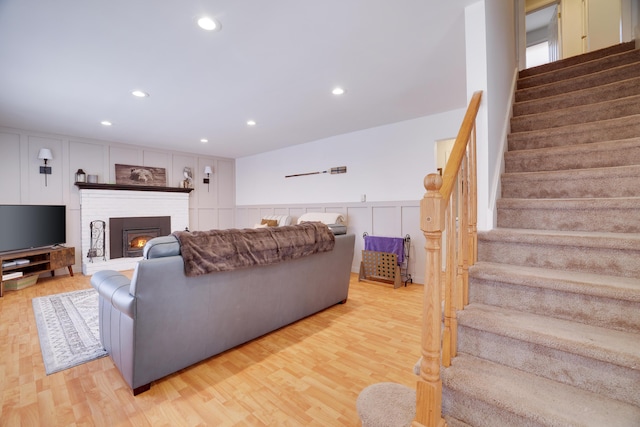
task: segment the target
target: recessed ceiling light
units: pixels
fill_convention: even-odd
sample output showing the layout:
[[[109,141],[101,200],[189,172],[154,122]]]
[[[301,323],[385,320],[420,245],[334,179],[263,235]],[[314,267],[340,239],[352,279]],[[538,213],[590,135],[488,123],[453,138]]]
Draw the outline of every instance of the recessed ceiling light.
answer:
[[[341,95],[345,93],[346,92],[343,88],[339,87],[337,87],[332,90],[332,94],[337,95]]]
[[[219,31],[221,28],[221,24],[216,20],[212,18],[208,17],[200,17],[197,22],[199,27],[205,30],[210,31]]]
[[[106,120],[99,122],[104,126],[112,126],[112,122]]]
[[[257,123],[253,120],[249,120],[245,123],[249,126],[255,126],[256,124]]]
[[[132,95],[138,97],[142,98],[150,96],[149,95],[149,94],[145,92],[139,90],[135,90],[131,92]]]
[[[204,138],[203,138],[199,140],[201,141],[199,142],[204,143],[208,143],[208,139]]]

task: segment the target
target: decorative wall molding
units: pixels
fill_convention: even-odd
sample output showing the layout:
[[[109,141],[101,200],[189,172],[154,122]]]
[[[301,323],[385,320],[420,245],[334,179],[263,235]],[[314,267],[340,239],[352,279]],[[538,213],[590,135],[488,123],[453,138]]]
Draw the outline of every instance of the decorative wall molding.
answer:
[[[424,283],[424,279],[426,260],[424,250],[426,241],[420,228],[419,213],[420,209],[419,200],[410,201],[332,203],[277,205],[249,205],[237,206],[235,222],[237,228],[251,228],[260,221],[263,216],[270,215],[292,215],[294,225],[301,215],[308,212],[323,212],[340,213],[346,218],[347,232],[357,235],[351,272],[358,273],[364,246],[363,232],[367,232],[370,235],[375,235],[391,237],[403,237],[409,234],[411,238],[411,245],[408,272],[412,276],[414,283]]]

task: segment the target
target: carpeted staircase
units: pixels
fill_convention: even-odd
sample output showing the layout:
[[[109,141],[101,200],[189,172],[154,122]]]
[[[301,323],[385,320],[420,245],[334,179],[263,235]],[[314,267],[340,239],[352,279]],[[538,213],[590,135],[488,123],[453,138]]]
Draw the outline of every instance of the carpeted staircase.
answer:
[[[478,235],[478,263],[470,269],[470,304],[459,313],[458,354],[450,367],[443,370],[443,412],[449,426],[598,426],[640,426],[640,53],[631,42],[520,72],[502,180],[502,197],[498,202],[498,228]]]

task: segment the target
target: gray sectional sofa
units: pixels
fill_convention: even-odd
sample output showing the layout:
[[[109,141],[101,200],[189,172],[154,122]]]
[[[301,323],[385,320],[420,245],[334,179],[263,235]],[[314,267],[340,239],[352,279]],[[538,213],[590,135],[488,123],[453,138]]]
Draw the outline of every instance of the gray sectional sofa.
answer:
[[[92,276],[91,284],[99,292],[99,313],[100,335],[102,343],[135,396],[149,389],[152,382],[191,365],[282,327],[347,299],[354,249],[355,235],[336,235],[333,250],[271,264],[218,272],[191,277],[186,275],[179,242],[173,235],[152,239],[144,249],[144,258],[137,265],[131,280],[117,271],[99,271]]]

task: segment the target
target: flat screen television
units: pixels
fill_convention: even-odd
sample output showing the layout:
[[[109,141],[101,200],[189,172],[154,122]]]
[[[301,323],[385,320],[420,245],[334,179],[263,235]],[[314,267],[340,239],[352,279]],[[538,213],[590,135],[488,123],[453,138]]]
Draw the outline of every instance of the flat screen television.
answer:
[[[62,205],[0,205],[0,252],[6,252],[51,246],[66,243],[66,207]]]

